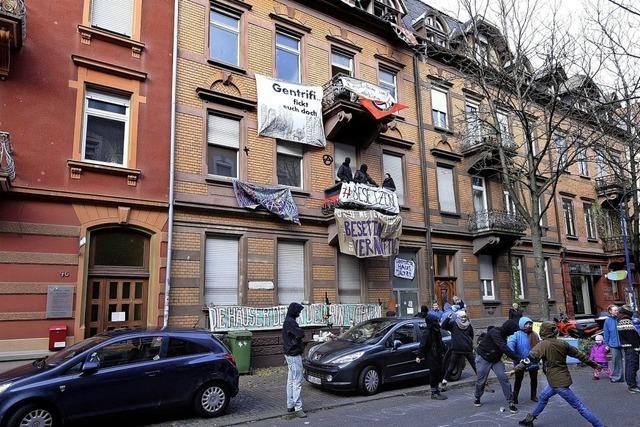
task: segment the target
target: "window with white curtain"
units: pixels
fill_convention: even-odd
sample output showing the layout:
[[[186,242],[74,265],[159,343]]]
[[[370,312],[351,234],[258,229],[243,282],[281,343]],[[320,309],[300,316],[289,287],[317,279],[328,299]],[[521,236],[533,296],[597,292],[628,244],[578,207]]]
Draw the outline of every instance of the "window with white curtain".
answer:
[[[548,295],[548,299],[553,299],[553,297],[551,293],[551,279],[549,267],[549,258],[545,258],[544,261],[544,269],[546,286]]]
[[[493,260],[491,255],[479,255],[479,267],[480,279],[482,290],[482,298],[485,300],[495,300],[494,281],[494,275]]]
[[[402,205],[404,204],[404,185],[403,162],[402,156],[394,155],[395,154],[383,153],[383,159],[384,173],[388,173],[394,181],[396,187],[395,191],[397,195],[399,204]]]
[[[525,275],[524,266],[524,257],[515,257],[515,274],[517,275],[516,280],[517,290],[517,294],[521,300],[525,298],[525,278],[524,273]]]
[[[305,266],[304,243],[300,242],[291,242],[279,241],[277,247],[277,267],[278,271],[277,278],[277,282],[278,303],[282,305],[288,305],[292,302],[296,302],[300,303],[305,300]]]
[[[206,239],[205,250],[205,276],[204,299],[206,305],[238,305],[238,251],[239,242],[237,238],[214,237],[210,237]]]
[[[342,304],[357,304],[361,303],[361,291],[360,268],[360,259],[356,257],[339,253],[338,256],[338,302]]]
[[[115,33],[131,37],[133,28],[134,0],[91,0],[90,19],[91,26],[106,30]]]
[[[448,116],[448,94],[446,90],[437,88],[432,88],[431,91],[432,117],[434,126],[440,128],[445,129],[449,129]]]
[[[457,209],[455,195],[454,184],[453,169],[448,167],[438,166],[437,171],[438,198],[439,200],[440,212],[456,213]]]
[[[216,114],[209,114],[208,121],[207,142],[208,140],[207,157],[208,174],[236,178],[238,177],[238,156],[240,140],[240,121],[239,119]]]

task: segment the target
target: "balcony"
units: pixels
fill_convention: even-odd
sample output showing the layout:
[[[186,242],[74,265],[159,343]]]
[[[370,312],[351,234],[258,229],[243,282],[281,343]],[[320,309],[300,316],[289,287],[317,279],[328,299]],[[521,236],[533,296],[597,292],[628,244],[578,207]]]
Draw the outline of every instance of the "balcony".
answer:
[[[606,254],[613,255],[620,255],[624,254],[624,247],[623,236],[619,235],[604,237],[601,238],[603,245],[603,249]]]
[[[23,0],[0,0],[0,79],[3,80],[9,75],[11,59],[13,52],[21,48],[26,32],[26,9]]]
[[[467,158],[468,169],[470,173],[482,175],[490,174],[493,171],[500,171],[501,167],[498,138],[492,129],[486,129],[481,132],[463,135],[461,150],[462,155]],[[511,135],[503,136],[502,143],[503,150],[506,156],[511,157],[515,156],[517,153],[516,145]]]
[[[0,191],[8,191],[11,185],[11,181],[14,180],[16,175],[15,166],[11,153],[12,153],[9,133],[5,132],[0,132]]]
[[[523,218],[517,214],[496,210],[485,210],[469,214],[468,225],[468,230],[474,235],[474,254],[486,252],[492,253],[496,251],[500,251],[512,246],[517,240],[524,236],[524,232],[527,228],[527,224]]]
[[[373,84],[339,74],[333,77],[328,83],[323,86],[323,98],[322,102],[325,133],[327,139],[350,143],[366,149],[381,133],[387,131],[387,124],[394,119],[395,115],[390,115],[379,120],[374,117],[359,101],[360,95],[353,90],[354,86],[359,85],[362,92],[387,92],[383,89]],[[347,78],[351,84],[349,89],[342,78]]]
[[[613,174],[600,177],[596,177],[595,182],[596,191],[599,197],[604,197],[612,201],[621,198],[626,188],[630,186],[630,180],[617,174]]]

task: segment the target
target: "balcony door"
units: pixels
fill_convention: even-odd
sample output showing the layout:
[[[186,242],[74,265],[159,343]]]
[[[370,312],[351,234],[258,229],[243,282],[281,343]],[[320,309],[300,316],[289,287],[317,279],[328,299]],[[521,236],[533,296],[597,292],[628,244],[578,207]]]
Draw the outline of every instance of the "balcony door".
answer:
[[[474,209],[476,216],[478,227],[479,229],[488,228],[488,209],[485,179],[484,177],[476,176],[472,176],[472,193]]]

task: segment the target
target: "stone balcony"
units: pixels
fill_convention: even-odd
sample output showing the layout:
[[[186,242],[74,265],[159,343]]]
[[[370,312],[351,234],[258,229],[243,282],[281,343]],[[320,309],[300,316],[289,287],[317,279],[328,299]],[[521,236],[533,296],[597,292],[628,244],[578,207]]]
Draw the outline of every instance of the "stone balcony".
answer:
[[[23,40],[26,35],[26,9],[23,0],[0,0],[0,79],[3,80],[9,75],[12,55],[22,47]]]
[[[471,174],[486,175],[500,170],[501,168],[499,149],[499,140],[492,129],[484,129],[483,131],[473,134],[467,134],[463,136],[460,150],[462,154],[467,160],[467,168]],[[511,136],[503,136],[502,145],[505,155],[511,157],[517,154],[516,144]]]
[[[618,174],[605,175],[607,176],[596,177],[595,182],[596,192],[599,197],[604,197],[610,200],[620,199],[623,195],[625,191],[630,185],[630,180]]]
[[[468,230],[474,235],[474,253],[492,252],[503,250],[511,246],[519,239],[524,236],[527,225],[526,221],[518,214],[497,210],[484,210],[469,214],[468,225]]]
[[[603,245],[603,249],[606,254],[611,255],[624,255],[624,240],[623,242],[624,237],[620,235],[615,235],[613,236],[603,237],[601,238]]]

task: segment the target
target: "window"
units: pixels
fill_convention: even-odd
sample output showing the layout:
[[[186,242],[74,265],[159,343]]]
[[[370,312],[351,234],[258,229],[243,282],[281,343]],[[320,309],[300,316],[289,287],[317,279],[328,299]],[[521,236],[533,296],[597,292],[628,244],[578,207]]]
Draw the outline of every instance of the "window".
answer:
[[[300,38],[283,32],[278,31],[276,34],[276,59],[275,63],[276,73],[276,78],[294,83],[298,83],[301,81],[300,74]]]
[[[553,299],[551,291],[551,282],[550,277],[549,262],[549,258],[545,258],[544,261],[544,269],[545,279],[547,291],[548,296],[547,294],[548,299]]]
[[[555,137],[556,146],[558,154],[558,168],[563,171],[566,167],[568,162],[568,156],[566,139],[564,135],[557,134]]]
[[[239,241],[234,238],[217,238],[207,238],[205,246],[205,280],[204,299],[206,305],[214,304],[217,305],[238,305],[238,251]]]
[[[515,203],[511,197],[509,192],[507,191],[503,192],[504,196],[504,200],[506,212],[510,214],[515,215],[517,212]]]
[[[595,221],[592,204],[588,203],[584,203],[583,206],[585,225],[587,233],[587,237],[590,239],[595,239],[596,237],[595,225]]]
[[[503,145],[512,145],[514,141],[510,131],[509,118],[507,114],[502,112],[497,112],[497,118],[498,124],[497,122],[498,129],[500,133],[501,139]]]
[[[169,344],[167,350],[167,357],[176,357],[207,353],[211,351],[204,346],[200,344],[187,340],[175,338],[169,338]]]
[[[571,200],[567,199],[563,199],[562,201],[564,218],[565,222],[567,235],[575,237],[576,236],[574,222],[574,217],[573,204]]]
[[[585,148],[578,150],[577,157],[579,173],[579,174],[583,176],[589,176],[588,163],[587,157],[586,148]]]
[[[236,118],[232,118],[216,114],[209,114],[208,119],[208,130],[207,138],[208,142],[207,153],[208,174],[236,178],[238,177],[238,160],[240,133],[240,120]]]
[[[433,265],[435,268],[435,277],[455,277],[455,253],[451,253],[441,252],[434,251],[434,260]]]
[[[493,261],[491,255],[479,255],[479,267],[480,279],[482,290],[482,298],[485,300],[495,300],[494,285],[494,278]]]
[[[338,182],[337,173],[340,167],[347,157],[349,157],[351,161],[350,164],[350,168],[352,172],[352,176],[355,174],[356,156],[357,155],[355,146],[350,144],[334,143],[334,177]]]
[[[383,161],[384,173],[388,173],[394,181],[396,187],[395,191],[397,195],[399,204],[402,205],[404,204],[404,185],[403,164],[403,160],[401,156],[385,153],[383,155]]]
[[[615,301],[619,301],[620,300],[619,287],[618,281],[611,281],[612,289],[612,297]]]
[[[599,177],[603,177],[605,174],[605,160],[602,154],[598,153],[596,156],[596,176]]]
[[[440,211],[452,213],[456,213],[457,211],[455,196],[454,184],[453,169],[448,167],[438,166],[437,171],[438,196],[439,200]]]
[[[82,150],[82,155],[84,160],[121,165],[126,166],[129,137],[129,126],[130,98],[98,91],[87,89],[85,97],[84,120],[84,138]]]
[[[442,24],[438,19],[433,16],[426,17],[426,25],[430,28],[426,37],[431,41],[443,47],[446,47],[446,32]]]
[[[465,115],[467,127],[467,141],[472,144],[476,144],[481,142],[482,134],[482,126],[479,114],[479,104],[473,102],[467,101],[465,108]]]
[[[302,180],[303,174],[303,148],[301,144],[297,143],[278,141],[277,148],[277,170],[278,184],[293,187],[303,188],[303,184]]]
[[[445,129],[449,129],[448,122],[448,107],[447,92],[439,89],[432,88],[431,93],[432,115],[433,125],[440,128]]]
[[[240,20],[238,16],[226,11],[216,8],[210,9],[209,28],[209,53],[211,58],[229,64],[239,66],[239,62]]]
[[[354,77],[354,69],[353,56],[348,54],[343,53],[338,51],[332,50],[331,55],[331,73],[332,77],[338,74],[343,74],[347,76]]]
[[[487,212],[487,203],[485,183],[485,178],[477,176],[472,176],[472,193],[474,209],[475,212]]]
[[[417,342],[417,337],[414,325],[412,324],[407,324],[400,327],[393,332],[393,341],[397,340],[401,341],[402,345],[411,344]]]
[[[278,303],[282,305],[288,305],[292,302],[302,302],[305,298],[305,272],[304,243],[296,242],[278,242],[277,255],[277,266],[278,270],[277,279]]]
[[[101,348],[91,355],[90,360],[99,362],[101,368],[106,368],[123,365],[154,360],[159,360],[162,341],[162,337],[138,337],[116,342]]]
[[[98,230],[91,233],[91,254],[89,263],[90,267],[101,266],[123,266],[131,268],[137,267],[146,269],[147,265],[149,240],[144,234],[128,230],[109,228]]]
[[[397,76],[395,72],[383,68],[379,68],[379,85],[384,89],[390,92],[394,100],[398,101],[397,92]]]
[[[91,0],[90,20],[91,26],[103,29],[115,33],[131,37],[133,28],[134,0]]]
[[[338,302],[342,304],[361,304],[360,260],[356,257],[338,253]]]
[[[515,279],[516,289],[516,293],[520,299],[525,299],[525,279],[523,266],[524,264],[524,257],[515,257],[515,269],[514,274],[516,275]]]

